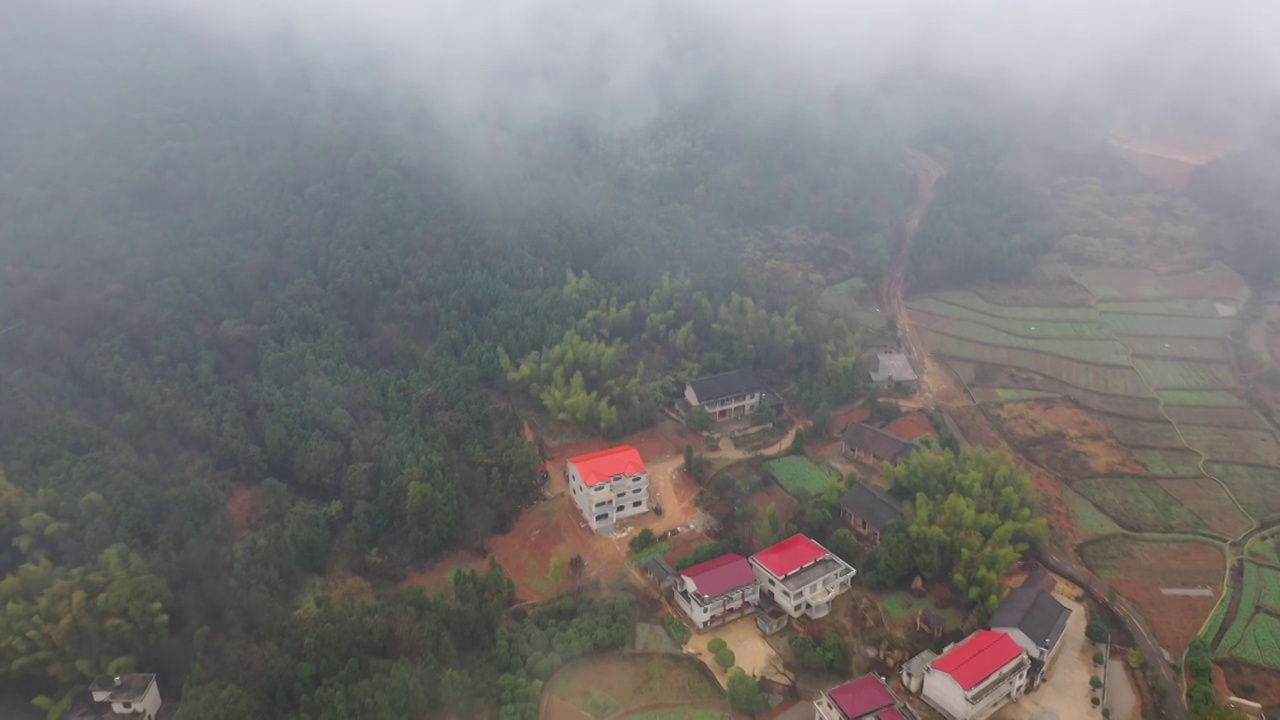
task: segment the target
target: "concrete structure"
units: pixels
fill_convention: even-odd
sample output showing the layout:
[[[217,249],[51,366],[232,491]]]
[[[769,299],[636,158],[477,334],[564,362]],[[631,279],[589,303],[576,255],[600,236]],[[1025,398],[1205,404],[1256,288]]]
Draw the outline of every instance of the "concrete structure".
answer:
[[[819,544],[802,534],[797,534],[752,556],[750,560],[763,595],[767,596],[791,617],[821,618],[829,614],[834,598],[849,590],[855,570]]]
[[[878,387],[887,387],[897,384],[902,384],[912,388],[918,383],[919,378],[913,369],[907,356],[900,353],[882,352],[875,355],[870,373],[871,382]]]
[[[849,426],[842,435],[842,449],[844,454],[852,459],[867,462],[898,462],[906,459],[919,449],[916,445],[871,426],[859,423]]]
[[[1025,653],[1008,634],[996,631],[982,630],[949,647],[925,669],[922,687],[922,698],[949,720],[984,720],[1009,701],[1018,699],[1025,693],[1030,662]]]
[[[155,720],[161,708],[162,700],[154,674],[131,674],[114,676],[99,676],[88,686],[88,697],[66,716],[67,720]]]
[[[649,480],[647,470],[636,448],[629,445],[622,445],[570,459],[566,465],[566,474],[572,497],[590,528],[597,533],[612,531],[619,520],[649,511]]]
[[[734,553],[728,553],[691,567],[681,572],[673,594],[676,602],[698,630],[714,627],[754,612],[759,608],[759,588],[753,568],[746,558]]]
[[[1048,668],[1055,656],[1061,638],[1072,612],[1050,594],[1042,589],[1024,586],[1012,590],[1007,594],[989,622],[990,629],[1006,633],[1021,647],[1031,661],[1028,682],[1028,691],[1033,690],[1040,685]]]
[[[750,369],[740,369],[716,375],[692,380],[686,385],[684,397],[691,406],[701,406],[710,416],[713,421],[726,421],[746,417],[762,404],[780,409],[782,400],[762,385]]]
[[[840,499],[841,514],[848,524],[860,535],[874,545],[878,545],[884,533],[892,522],[901,519],[903,513],[899,503],[880,489],[854,481]]]
[[[930,665],[939,656],[934,651],[926,649],[903,664],[901,671],[903,685],[912,694],[919,695],[922,690],[924,676]]]
[[[820,694],[815,701],[815,720],[918,720],[914,714],[888,687],[883,678],[873,675],[864,675]]]
[[[664,592],[675,585],[679,578],[678,572],[660,555],[655,555],[643,564],[644,570],[656,583],[660,591]]]

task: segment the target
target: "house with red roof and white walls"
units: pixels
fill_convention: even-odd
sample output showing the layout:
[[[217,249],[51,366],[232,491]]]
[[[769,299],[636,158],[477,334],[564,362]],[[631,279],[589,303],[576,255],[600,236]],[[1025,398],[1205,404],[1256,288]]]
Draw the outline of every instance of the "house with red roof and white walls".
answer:
[[[767,596],[792,618],[807,617],[817,619],[829,614],[834,598],[849,590],[856,570],[816,542],[802,534],[797,534],[750,557],[762,595]]]
[[[753,568],[744,556],[733,553],[729,553],[682,570],[673,591],[674,599],[698,630],[713,627],[757,611],[759,603],[759,586]]]
[[[821,693],[815,701],[816,720],[918,720],[914,712],[891,691],[883,678],[870,674],[859,677]]]
[[[649,509],[649,481],[647,469],[637,449],[629,445],[622,445],[572,458],[566,463],[566,473],[571,496],[590,528],[597,533],[612,532],[618,520],[646,513]]]
[[[922,698],[949,720],[984,720],[1011,700],[1016,700],[1026,692],[1030,662],[1025,652],[1008,633],[984,629],[949,647],[924,669]]]

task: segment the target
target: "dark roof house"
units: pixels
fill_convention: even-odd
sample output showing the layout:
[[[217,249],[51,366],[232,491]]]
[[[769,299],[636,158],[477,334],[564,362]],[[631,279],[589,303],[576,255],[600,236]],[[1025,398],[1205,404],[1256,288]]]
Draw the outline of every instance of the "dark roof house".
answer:
[[[865,524],[866,528],[878,534],[883,533],[890,523],[901,518],[903,513],[900,504],[893,498],[878,488],[854,481],[840,499],[840,506],[844,512]]]
[[[1034,588],[1043,590],[1046,592],[1051,593],[1055,591],[1057,586],[1057,580],[1043,566],[1037,563],[1031,567],[1020,586],[1024,588]]]
[[[664,591],[673,585],[677,579],[678,573],[665,558],[660,555],[655,555],[644,563],[643,567],[648,574],[653,578],[658,585],[659,589]]]
[[[1031,657],[1043,660],[1052,652],[1065,630],[1071,611],[1050,594],[1039,588],[1020,587],[1010,591],[991,618],[989,628],[1008,632]]]
[[[849,427],[842,436],[845,452],[854,456],[889,462],[897,462],[911,456],[918,448],[913,444],[873,427],[863,424],[856,424]]]
[[[720,374],[693,380],[689,383],[699,403],[705,403],[749,393],[763,388],[751,369],[739,369]]]

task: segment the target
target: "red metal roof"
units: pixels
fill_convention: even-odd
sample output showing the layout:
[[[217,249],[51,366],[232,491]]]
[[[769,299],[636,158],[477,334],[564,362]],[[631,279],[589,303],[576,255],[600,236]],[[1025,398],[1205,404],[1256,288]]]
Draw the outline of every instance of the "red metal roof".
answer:
[[[589,487],[619,475],[631,476],[647,470],[635,446],[621,445],[615,447],[571,458],[568,462],[575,466],[585,485]]]
[[[861,718],[895,706],[898,700],[879,677],[872,675],[865,675],[828,691],[828,695],[836,706],[849,718]],[[878,717],[891,717],[882,713]]]
[[[694,584],[698,593],[707,598],[712,598],[749,585],[756,580],[754,571],[745,557],[734,553],[729,553],[693,566],[681,572],[681,575],[691,580]]]
[[[937,670],[949,674],[966,691],[971,690],[1021,654],[1022,650],[1010,636],[1004,632],[985,630],[975,634],[961,644],[933,662],[932,667]]]
[[[808,565],[819,560],[828,555],[827,550],[813,540],[802,534],[797,534],[781,542],[755,554],[753,558],[776,577],[783,578]]]

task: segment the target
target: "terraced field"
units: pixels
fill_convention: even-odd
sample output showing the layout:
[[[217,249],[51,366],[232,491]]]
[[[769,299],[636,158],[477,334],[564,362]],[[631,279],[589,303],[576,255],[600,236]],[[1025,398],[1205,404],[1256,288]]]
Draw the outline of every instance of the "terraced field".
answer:
[[[1215,655],[1222,659],[1233,659],[1264,667],[1280,669],[1280,570],[1260,565],[1253,562],[1244,562],[1243,579],[1235,612],[1215,649]]]

